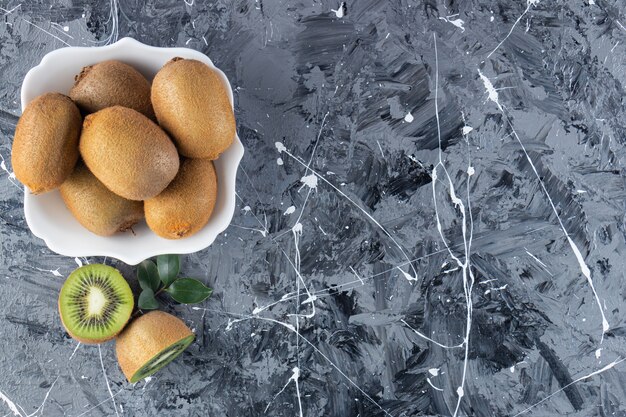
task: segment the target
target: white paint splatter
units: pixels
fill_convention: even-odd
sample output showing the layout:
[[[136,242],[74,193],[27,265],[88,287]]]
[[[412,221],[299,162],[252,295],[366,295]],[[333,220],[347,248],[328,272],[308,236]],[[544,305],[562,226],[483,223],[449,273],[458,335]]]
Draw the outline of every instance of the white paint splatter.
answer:
[[[318,297],[314,295],[310,295],[310,296],[301,302],[301,305],[309,304],[312,303],[318,299]]]
[[[398,266],[396,268],[404,277],[406,279],[409,281],[417,281],[417,277],[415,277],[411,276],[408,272],[406,272],[403,270]]]
[[[246,212],[246,213],[251,211],[251,207],[247,205],[243,207],[242,211]]]
[[[434,389],[438,391],[443,392],[444,390],[436,386],[431,382],[430,378],[427,377],[427,381],[430,386]]]
[[[14,172],[12,172],[7,168],[6,163],[4,158],[0,153],[0,169],[7,173],[9,181],[15,186],[19,189],[23,191],[23,187],[16,181],[16,177]]]
[[[404,120],[405,122],[409,123],[413,122],[414,118],[410,111],[405,115]]]
[[[467,170],[468,177],[469,176],[473,176],[475,174],[475,170],[474,167],[470,166],[469,166]]]
[[[278,152],[281,153],[287,150],[287,149],[282,142],[275,142],[275,146]]]
[[[75,257],[74,260],[76,264],[80,267],[84,266],[83,265],[82,261],[77,257]]]
[[[438,376],[439,372],[440,369],[438,368],[431,368],[427,371],[433,376]]]
[[[119,417],[117,406],[115,401],[114,396],[111,390],[109,382],[104,365],[102,355],[101,348],[98,344],[99,356],[102,370],[105,380],[108,391],[110,395],[110,398],[113,402],[114,409],[117,417]]]
[[[276,161],[277,165],[282,166],[284,163],[283,159],[279,157]]]
[[[478,72],[481,79],[488,94],[488,99],[493,102],[500,107],[498,92],[497,91],[494,87],[490,79],[483,75],[479,68]]]
[[[350,269],[357,278],[362,284],[363,285],[364,285],[364,281],[363,280],[359,275],[354,269],[352,266],[349,267]]]
[[[559,222],[561,222],[561,226],[566,234],[567,235],[567,239],[577,259],[582,272],[591,288],[594,295],[602,317],[602,326],[603,330],[602,339],[604,334],[609,330],[610,326],[606,318],[598,295],[595,288],[593,281],[591,277],[591,272],[586,264],[582,255],[579,249],[568,234],[559,217]],[[556,213],[556,208],[554,208],[554,209]]]
[[[9,409],[14,415],[18,417],[22,417],[22,415],[19,411],[15,403],[10,400],[5,394],[0,391],[0,400],[1,400],[7,405]]]
[[[71,361],[72,359],[75,355],[77,351],[81,345],[81,344],[82,343],[78,342],[70,357],[68,361]]]
[[[296,209],[295,206],[290,206],[284,213],[284,215],[289,215],[294,213]]]
[[[345,6],[346,6],[345,2],[341,2],[341,3],[337,10],[333,9],[330,10],[333,12],[334,12],[337,18],[343,18],[345,14]]]
[[[430,338],[412,327],[403,319],[399,320],[404,324],[417,335],[434,344],[445,349],[452,349],[461,348],[465,345],[462,343],[458,345],[451,346],[442,344]]]
[[[509,370],[510,370],[511,373],[514,373],[515,371],[515,366],[513,366],[515,365],[511,366]]]
[[[69,26],[64,26],[63,29],[66,33],[67,32],[69,31]]]
[[[302,184],[303,182],[303,186],[307,186],[312,189],[316,189],[317,188],[318,180],[316,175],[314,174],[309,174],[311,175],[303,176],[301,179]]]
[[[3,158],[2,161],[0,163],[0,168],[7,173],[10,178],[16,178],[14,172],[9,171]]]
[[[484,292],[484,295],[487,295],[493,291],[498,291],[503,290],[507,288],[508,284],[506,284],[502,286],[497,288],[493,288],[489,289]]]
[[[595,356],[598,360],[601,356],[602,348],[598,348],[595,352]]]
[[[463,135],[467,135],[468,134],[474,130],[473,127],[466,125],[462,128],[462,133]]]
[[[149,377],[144,378],[144,384],[142,388],[142,390],[145,390],[146,386],[155,378],[153,376],[149,376]]]
[[[525,248],[527,254],[537,262],[537,263],[541,265],[544,270],[551,276],[553,276],[553,275],[545,263],[543,262],[537,257],[531,253]]]
[[[266,230],[259,229],[247,227],[236,225],[233,224],[232,226],[235,227],[256,232],[258,232],[264,237],[266,237],[268,231]]]
[[[299,381],[300,371],[297,366],[292,369],[292,375],[287,382],[277,394],[273,398],[267,405],[264,412],[266,413],[274,400],[284,391],[291,382],[294,382],[296,385],[296,389],[298,397],[299,409],[300,413],[300,417],[303,417],[303,413],[300,396],[299,391]]]
[[[376,141],[377,143],[380,151],[383,158],[385,158],[385,155],[381,145],[379,141],[377,139]]]
[[[451,273],[459,270],[459,268],[457,265],[456,267],[446,270],[443,271],[444,274],[449,274]]]
[[[58,277],[62,277],[63,276],[59,271],[60,268],[58,268],[55,270],[48,270],[35,267],[38,271],[46,272],[50,272],[53,275]]]
[[[465,23],[463,20],[459,18],[455,19],[450,19],[458,15],[453,15],[451,16],[443,17],[439,17],[439,19],[444,21],[450,23],[456,27],[460,28],[463,33],[465,31],[464,24]]]

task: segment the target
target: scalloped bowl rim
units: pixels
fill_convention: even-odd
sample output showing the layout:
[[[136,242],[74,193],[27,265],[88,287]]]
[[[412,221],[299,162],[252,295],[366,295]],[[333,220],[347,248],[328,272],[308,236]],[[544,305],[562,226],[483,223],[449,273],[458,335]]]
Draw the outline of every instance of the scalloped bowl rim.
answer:
[[[221,232],[229,226],[235,211],[235,185],[237,170],[244,153],[243,146],[237,134],[233,143],[215,162],[218,179],[218,196],[215,209],[207,225],[193,236],[178,240],[169,240],[161,238],[149,230],[144,220],[135,230],[135,234],[119,233],[110,237],[102,237],[89,232],[76,221],[65,206],[58,190],[35,196],[24,187],[24,209],[26,221],[32,233],[44,241],[51,250],[62,255],[73,257],[102,256],[115,258],[133,266],[145,259],[162,254],[183,254],[197,252],[210,246]],[[22,111],[35,96],[50,91],[56,91],[67,94],[75,76],[83,66],[109,59],[119,59],[134,66],[150,79],[165,62],[176,56],[200,60],[216,70],[225,85],[232,107],[233,103],[232,89],[226,75],[204,54],[195,50],[179,47],[165,48],[146,45],[131,38],[124,38],[115,43],[100,47],[70,47],[57,49],[45,55],[39,64],[27,73],[22,84],[21,97]],[[70,67],[71,71],[59,72],[59,67]],[[55,80],[55,72],[63,78]],[[74,59],[62,59],[70,56]]]

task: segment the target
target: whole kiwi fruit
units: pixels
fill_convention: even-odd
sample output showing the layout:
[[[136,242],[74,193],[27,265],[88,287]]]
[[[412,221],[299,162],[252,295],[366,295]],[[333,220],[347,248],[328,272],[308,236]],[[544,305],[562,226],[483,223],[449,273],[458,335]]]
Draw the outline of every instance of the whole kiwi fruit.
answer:
[[[60,193],[66,205],[81,225],[97,235],[104,236],[109,236],[119,231],[126,231],[143,219],[143,202],[128,200],[121,197],[109,190],[92,174],[84,164],[79,163],[71,175],[60,187]]]
[[[211,215],[215,205],[217,194],[217,178],[213,162],[207,159],[184,159],[177,175],[165,190],[158,195],[144,202],[144,209],[147,223],[151,230],[161,237],[168,239],[178,239],[193,235],[205,226]]]
[[[34,194],[42,193],[58,188],[71,173],[79,157],[78,146],[82,120],[79,110],[69,97],[59,93],[47,93],[37,97],[28,104],[17,124],[12,149],[12,166],[17,179],[23,183]]]
[[[80,139],[80,153],[89,170],[110,190],[126,199],[135,200],[143,200],[156,196],[169,184],[176,175],[179,167],[179,158],[176,148],[165,132],[149,119],[137,111],[119,106],[115,106],[101,110],[86,117]]]
[[[63,325],[71,337],[83,343],[90,344],[98,344],[111,339],[121,332],[130,318],[134,305],[134,298],[130,286],[117,269],[103,264],[90,264],[78,268],[72,272],[63,285],[59,295],[58,304],[61,320]]]
[[[133,67],[117,60],[110,60],[84,67],[79,74],[75,76],[75,83],[69,94],[70,98],[86,113],[93,113],[105,108],[117,105],[131,108],[154,120],[155,116],[150,100],[150,84],[146,78]]]
[[[152,311],[132,321],[116,339],[116,354],[120,367],[130,383],[134,383],[153,374],[168,364],[183,352],[194,340],[195,336],[183,321],[172,315],[161,311]]]
[[[166,130],[175,142],[181,155],[192,158],[200,158],[215,159],[232,144],[236,131],[234,113],[224,84],[216,71],[200,61],[188,59],[174,58],[163,66],[154,78],[151,91],[152,104],[160,126]]]

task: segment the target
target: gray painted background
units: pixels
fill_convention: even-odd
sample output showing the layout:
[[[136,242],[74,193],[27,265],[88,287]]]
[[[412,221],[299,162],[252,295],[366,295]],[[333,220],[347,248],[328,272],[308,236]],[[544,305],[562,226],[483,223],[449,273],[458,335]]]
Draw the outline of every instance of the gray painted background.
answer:
[[[586,0],[348,1],[344,9],[335,1],[232,1],[164,0],[106,2],[1,0],[0,5],[0,152],[3,161],[0,176],[0,414],[26,416],[295,416],[626,416],[625,281],[625,157],[626,9],[624,1]],[[238,175],[238,206],[231,226],[207,249],[183,258],[183,274],[201,278],[216,291],[201,307],[165,306],[188,323],[199,337],[185,354],[149,381],[128,385],[116,364],[113,345],[79,346],[63,332],[55,306],[63,279],[81,262],[103,262],[101,258],[77,260],[56,255],[30,234],[23,216],[21,188],[11,176],[10,155],[23,76],[48,52],[59,47],[109,44],[126,35],[155,46],[185,46],[205,52],[227,75],[234,87],[238,130],[247,151]],[[135,269],[108,259],[132,281]]]

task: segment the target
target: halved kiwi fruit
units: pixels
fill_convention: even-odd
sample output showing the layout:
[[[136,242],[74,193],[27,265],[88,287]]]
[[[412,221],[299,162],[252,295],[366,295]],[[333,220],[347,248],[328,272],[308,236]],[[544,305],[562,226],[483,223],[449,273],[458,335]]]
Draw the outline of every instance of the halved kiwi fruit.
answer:
[[[196,335],[185,325],[183,321],[172,315],[161,311],[152,311],[132,321],[116,339],[116,353],[120,367],[130,383],[134,383],[153,374],[171,362],[187,348],[193,341]]]
[[[131,290],[127,282],[117,269],[101,264],[91,264],[79,268],[72,272],[64,284],[60,292],[58,304],[62,323],[71,337],[83,343],[90,344],[97,344],[111,339],[121,332],[128,321],[132,312],[134,304],[134,298]]]

